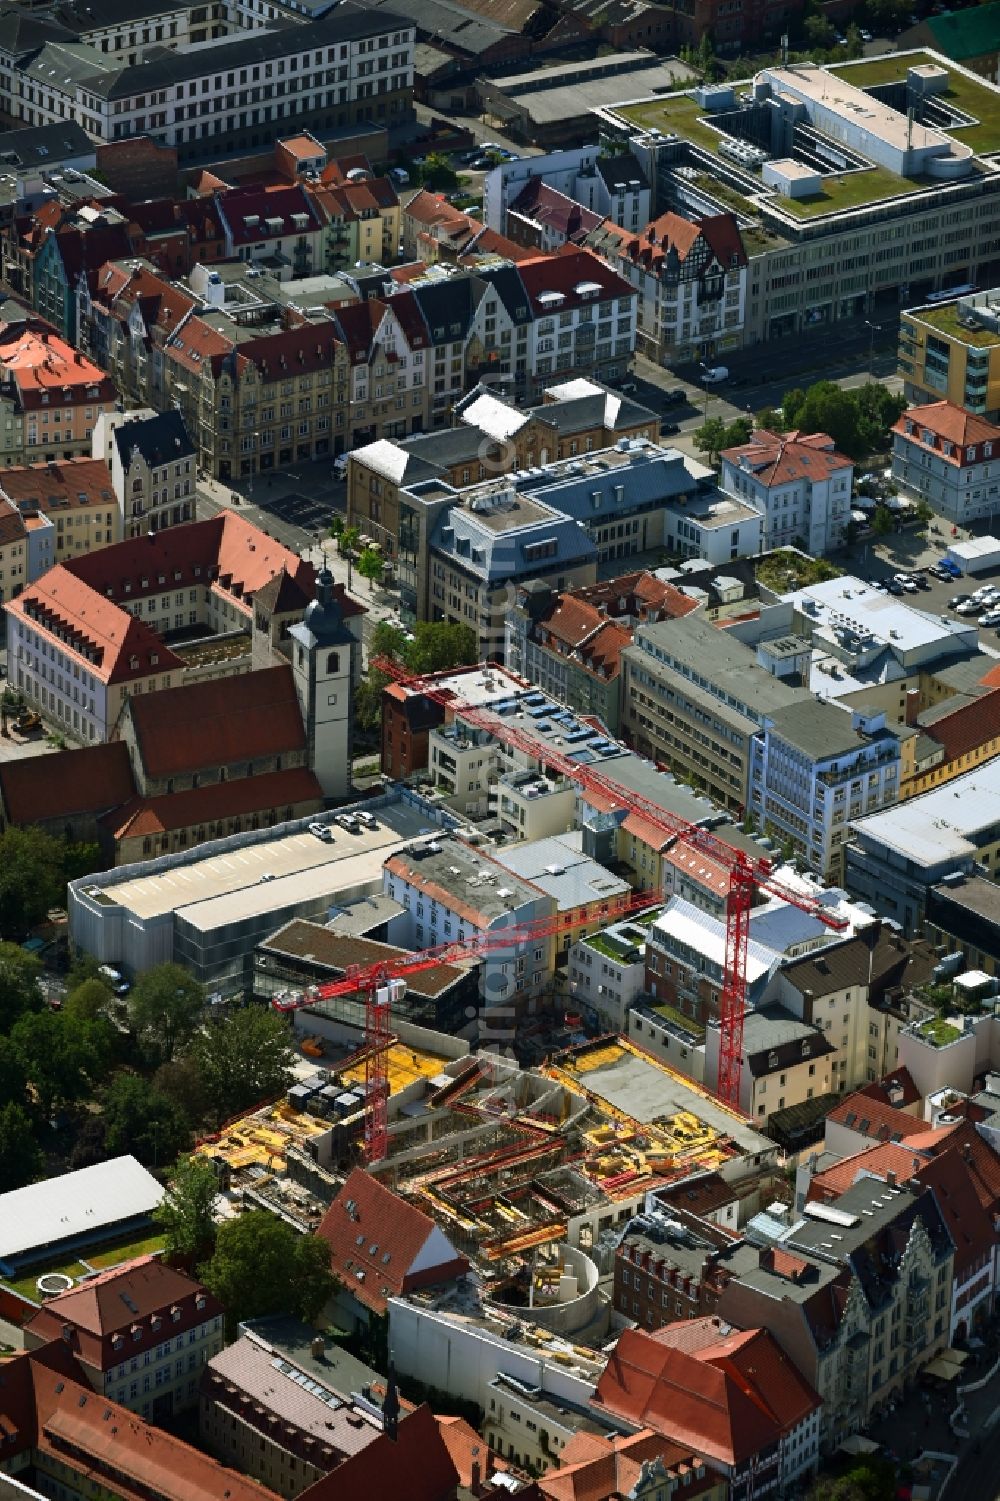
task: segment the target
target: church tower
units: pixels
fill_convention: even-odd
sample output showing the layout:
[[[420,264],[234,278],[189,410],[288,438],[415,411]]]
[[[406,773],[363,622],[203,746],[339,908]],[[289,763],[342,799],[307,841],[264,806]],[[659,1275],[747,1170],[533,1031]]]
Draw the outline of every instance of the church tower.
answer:
[[[289,629],[293,673],[307,734],[308,762],[328,799],[345,801],[352,792],[351,765],[353,713],[354,652],[360,652],[360,645],[347,627],[335,593],[333,576],[325,564],[316,580],[316,598],[308,604],[301,621]]]

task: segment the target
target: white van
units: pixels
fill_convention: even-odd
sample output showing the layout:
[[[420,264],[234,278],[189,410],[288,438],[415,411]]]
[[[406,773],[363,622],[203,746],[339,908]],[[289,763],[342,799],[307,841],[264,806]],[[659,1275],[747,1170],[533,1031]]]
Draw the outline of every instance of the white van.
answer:
[[[702,373],[702,378],[705,384],[715,384],[723,382],[729,378],[729,372],[728,367],[722,366],[716,367],[706,367]]]

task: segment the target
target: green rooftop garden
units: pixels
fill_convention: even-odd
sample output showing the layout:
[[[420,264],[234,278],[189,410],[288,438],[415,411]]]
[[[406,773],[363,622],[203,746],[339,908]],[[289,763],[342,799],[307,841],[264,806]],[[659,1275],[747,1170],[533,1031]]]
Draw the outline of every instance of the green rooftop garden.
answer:
[[[929,179],[905,179],[884,167],[874,165],[869,168],[824,178],[822,192],[810,198],[794,199],[776,196],[769,198],[776,208],[800,220],[858,207],[934,185]],[[646,129],[657,128],[665,134],[674,133],[716,154],[721,136],[707,124],[706,112],[687,94],[675,94],[619,107],[616,113]],[[1000,92],[949,68],[950,87],[943,98],[978,122],[972,126],[955,125],[954,137],[983,155],[1000,150]],[[904,81],[909,67],[933,60],[924,52],[897,54],[836,66],[831,70],[859,88]],[[757,206],[734,187],[703,174],[695,183],[732,211],[743,214],[758,214]],[[733,82],[737,89],[748,80]]]
[[[757,582],[777,593],[784,593],[806,587],[841,576],[844,571],[822,558],[814,558],[790,550],[782,549],[763,559],[756,569]]]
[[[919,1030],[919,1036],[936,1047],[943,1047],[957,1040],[962,1034],[959,1028],[941,1018],[932,1018],[923,1024]]]
[[[920,322],[943,334],[954,338],[965,344],[977,347],[989,347],[1000,343],[1000,335],[985,328],[967,328],[959,323],[956,305],[953,303],[931,306],[921,310],[918,316]]]
[[[588,936],[585,941],[591,947],[606,957],[618,963],[623,963],[637,962],[632,956],[636,951],[627,943],[606,933],[600,932]]]
[[[658,1003],[651,1007],[652,1011],[664,1020],[677,1026],[693,1036],[699,1038],[703,1038],[705,1034],[705,1028],[697,1022],[680,1011],[667,1003]]]
[[[4,1279],[2,1284],[34,1302],[41,1302],[37,1289],[37,1279],[46,1274],[61,1273],[75,1280],[85,1276],[89,1270],[104,1270],[143,1255],[163,1251],[165,1244],[163,1233],[151,1233],[143,1237],[106,1242],[100,1249],[85,1253],[83,1260],[72,1257],[41,1263],[16,1278]]]

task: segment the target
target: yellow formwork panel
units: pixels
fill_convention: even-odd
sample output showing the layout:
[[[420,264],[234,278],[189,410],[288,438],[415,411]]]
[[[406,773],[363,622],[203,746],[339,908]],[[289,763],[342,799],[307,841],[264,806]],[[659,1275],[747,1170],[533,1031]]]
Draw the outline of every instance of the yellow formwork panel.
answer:
[[[390,1097],[402,1091],[420,1079],[433,1077],[442,1071],[447,1060],[440,1056],[413,1049],[402,1044],[392,1044],[386,1052],[386,1071]],[[365,1065],[363,1060],[358,1064],[344,1071],[342,1076],[345,1081],[365,1084]]]

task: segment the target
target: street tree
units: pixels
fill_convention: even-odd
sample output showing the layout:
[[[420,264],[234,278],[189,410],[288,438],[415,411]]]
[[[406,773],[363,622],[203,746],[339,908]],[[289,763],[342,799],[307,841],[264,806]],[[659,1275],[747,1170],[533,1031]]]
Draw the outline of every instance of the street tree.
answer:
[[[754,426],[752,418],[748,416],[742,416],[735,419],[726,425],[721,445],[720,452],[730,448],[739,447],[749,442]]]
[[[11,1040],[43,1119],[48,1121],[55,1111],[83,1100],[106,1078],[111,1066],[114,1044],[113,1029],[104,1020],[89,1021],[46,1010],[21,1017],[11,1031]]]
[[[290,1226],[265,1211],[255,1211],[219,1226],[213,1256],[199,1268],[199,1276],[225,1307],[227,1334],[232,1338],[240,1321],[280,1313],[293,1314],[308,1323],[314,1322],[337,1287],[336,1279],[330,1268],[330,1246],[318,1235],[299,1236]]]
[[[220,1188],[214,1168],[206,1158],[191,1156],[179,1160],[167,1186],[164,1199],[153,1217],[164,1232],[167,1258],[192,1266],[201,1258],[210,1257],[214,1251],[216,1234],[215,1205]]]
[[[343,527],[336,539],[338,552],[343,557],[353,556],[358,544],[360,536],[360,529],[355,525]]]
[[[381,582],[384,573],[385,563],[381,553],[377,549],[368,547],[360,555],[356,563],[357,572],[369,581],[369,587],[373,590],[376,584]]]
[[[879,537],[884,537],[892,531],[894,524],[893,514],[886,505],[878,504],[875,510],[872,521],[872,532]]]
[[[694,434],[694,442],[697,449],[707,455],[710,463],[714,463],[725,442],[726,432],[726,423],[719,417],[707,418]]]
[[[39,983],[41,968],[40,961],[17,944],[3,941],[0,945],[0,1032],[8,1033],[15,1022],[24,1015],[42,1010],[44,1002]]]
[[[479,648],[477,634],[468,624],[439,621],[435,622],[418,622],[414,627],[414,640],[407,643],[404,660],[410,671],[419,674],[428,674],[475,663],[479,660]]]
[[[232,1013],[223,1020],[208,1027],[194,1039],[192,1053],[203,1079],[212,1110],[217,1120],[224,1120],[250,1107],[284,1093],[292,1079],[293,1050],[287,1021],[275,1012],[262,1006],[251,1006]]]
[[[105,1013],[115,997],[111,988],[102,979],[94,978],[86,980],[68,992],[63,1003],[63,1009],[66,1014],[87,1021],[93,1020]]]
[[[171,1061],[178,1049],[191,1039],[198,1024],[205,1003],[201,988],[182,966],[172,963],[164,963],[145,972],[138,978],[131,994],[130,1010],[132,1026],[141,1050],[150,1062]]]

